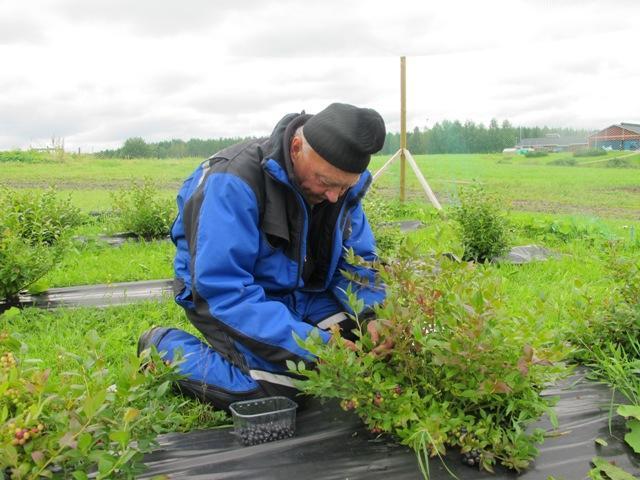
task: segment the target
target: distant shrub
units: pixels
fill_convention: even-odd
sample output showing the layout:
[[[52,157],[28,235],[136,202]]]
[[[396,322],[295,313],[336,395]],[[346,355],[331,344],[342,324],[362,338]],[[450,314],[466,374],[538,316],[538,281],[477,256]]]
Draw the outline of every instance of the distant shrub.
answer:
[[[464,249],[463,259],[483,262],[499,256],[508,249],[509,223],[499,207],[502,203],[496,198],[490,195],[480,185],[474,185],[463,190],[460,195],[460,205],[454,208],[453,217],[458,223],[460,236]]]
[[[59,200],[52,190],[41,192],[20,192],[5,188],[0,190],[0,299],[11,299],[21,290],[27,287],[45,275],[60,259],[69,245],[68,239],[71,227],[78,224],[80,220],[79,210],[72,207],[69,200]]]
[[[547,163],[547,165],[558,166],[576,166],[577,162],[575,158],[563,158],[559,159],[553,160]]]
[[[575,151],[573,154],[574,157],[591,157],[606,156],[607,154],[606,150],[595,148],[588,148],[590,149],[586,149]]]
[[[525,153],[525,157],[530,158],[536,158],[548,156],[548,153],[544,151],[530,151]]]
[[[149,239],[165,237],[168,233],[175,214],[173,203],[169,200],[159,199],[159,192],[156,184],[147,178],[140,182],[133,182],[131,186],[111,195],[115,213],[119,218],[120,225],[125,231],[130,232],[141,238]]]
[[[59,199],[52,187],[51,188],[43,191],[22,191],[7,189],[0,190],[0,194],[3,210],[13,219],[16,230],[20,236],[34,245],[40,243],[51,246],[67,233],[69,229],[82,223],[82,217],[78,208],[71,205],[70,199]]]
[[[10,151],[4,151],[0,152],[0,163],[10,162],[25,163],[43,163],[51,160],[49,155],[42,152],[32,151],[27,151],[14,150]]]
[[[623,158],[614,158],[606,162],[606,167],[611,168],[635,168],[637,167],[628,160],[629,159]]]

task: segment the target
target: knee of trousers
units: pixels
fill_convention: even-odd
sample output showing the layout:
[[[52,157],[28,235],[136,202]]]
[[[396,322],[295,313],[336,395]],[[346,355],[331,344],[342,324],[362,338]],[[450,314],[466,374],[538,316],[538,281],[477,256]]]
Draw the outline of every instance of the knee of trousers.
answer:
[[[203,341],[188,333],[178,329],[173,329],[163,336],[158,343],[157,348],[164,358],[171,361],[179,359],[179,371],[185,377],[178,381],[176,385],[180,392],[212,404],[217,408],[227,410],[229,405],[236,401],[263,398],[267,396],[282,395],[297,401],[296,396],[299,392],[287,376],[258,370],[245,371],[234,365]]]

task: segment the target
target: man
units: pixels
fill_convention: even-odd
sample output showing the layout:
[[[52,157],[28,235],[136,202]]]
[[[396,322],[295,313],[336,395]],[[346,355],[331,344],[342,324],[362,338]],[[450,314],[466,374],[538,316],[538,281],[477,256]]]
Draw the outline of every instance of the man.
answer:
[[[274,395],[295,396],[297,392],[286,369],[286,360],[313,362],[313,356],[296,342],[294,334],[303,339],[316,330],[325,342],[332,336],[328,329],[335,324],[348,334],[355,325],[345,312],[351,313],[346,293],[350,287],[364,303],[363,316],[371,312],[374,305],[384,301],[384,288],[377,284],[372,270],[347,264],[344,256],[349,248],[369,262],[375,259],[375,241],[360,202],[372,179],[367,169],[371,155],[382,148],[385,137],[384,121],[375,110],[335,103],[315,115],[287,114],[276,126],[270,138],[248,141],[227,148],[209,158],[185,181],[177,197],[179,213],[170,233],[177,249],[174,265],[176,277],[176,300],[185,310],[188,318],[203,335],[207,343],[182,330],[157,327],[145,332],[139,340],[138,352],[154,344],[170,361],[179,350],[185,356],[179,370],[187,377],[179,382],[181,389],[225,409],[234,401]],[[345,269],[363,280],[351,284],[342,273]],[[354,345],[345,339],[348,348]]]

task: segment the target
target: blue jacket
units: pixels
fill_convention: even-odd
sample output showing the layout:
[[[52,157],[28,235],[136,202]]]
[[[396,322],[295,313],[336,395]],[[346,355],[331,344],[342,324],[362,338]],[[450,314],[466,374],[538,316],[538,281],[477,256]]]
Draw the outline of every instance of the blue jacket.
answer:
[[[384,288],[375,285],[374,271],[349,265],[344,258],[346,249],[352,248],[356,254],[370,261],[375,259],[375,241],[360,202],[371,181],[371,173],[365,172],[357,183],[335,204],[324,203],[314,208],[314,229],[310,235],[309,208],[293,183],[288,147],[292,133],[311,116],[290,113],[279,122],[270,138],[248,141],[223,150],[202,163],[184,183],[177,198],[179,212],[170,233],[177,250],[174,264],[176,279],[176,300],[214,348],[237,366],[246,368],[246,352],[265,360],[264,368],[283,370],[285,360],[312,360],[309,353],[297,345],[293,333],[304,339],[316,328],[300,318],[280,300],[298,289],[310,292],[330,291],[349,310],[344,292],[349,283],[340,270],[350,270],[367,281],[351,287],[368,308],[384,300]],[[319,331],[324,340],[328,340],[330,333]]]

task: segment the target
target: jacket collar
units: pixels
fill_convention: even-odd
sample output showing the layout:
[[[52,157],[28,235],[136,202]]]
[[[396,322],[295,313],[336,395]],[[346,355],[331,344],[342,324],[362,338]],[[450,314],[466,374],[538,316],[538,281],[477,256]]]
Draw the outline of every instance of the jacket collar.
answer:
[[[296,129],[305,123],[312,115],[303,113],[299,114],[295,113],[291,113],[284,116],[276,125],[270,137],[269,142],[272,148],[267,157],[275,160],[286,171],[290,184],[295,185],[293,173],[293,168],[290,156],[290,145],[291,139]]]

